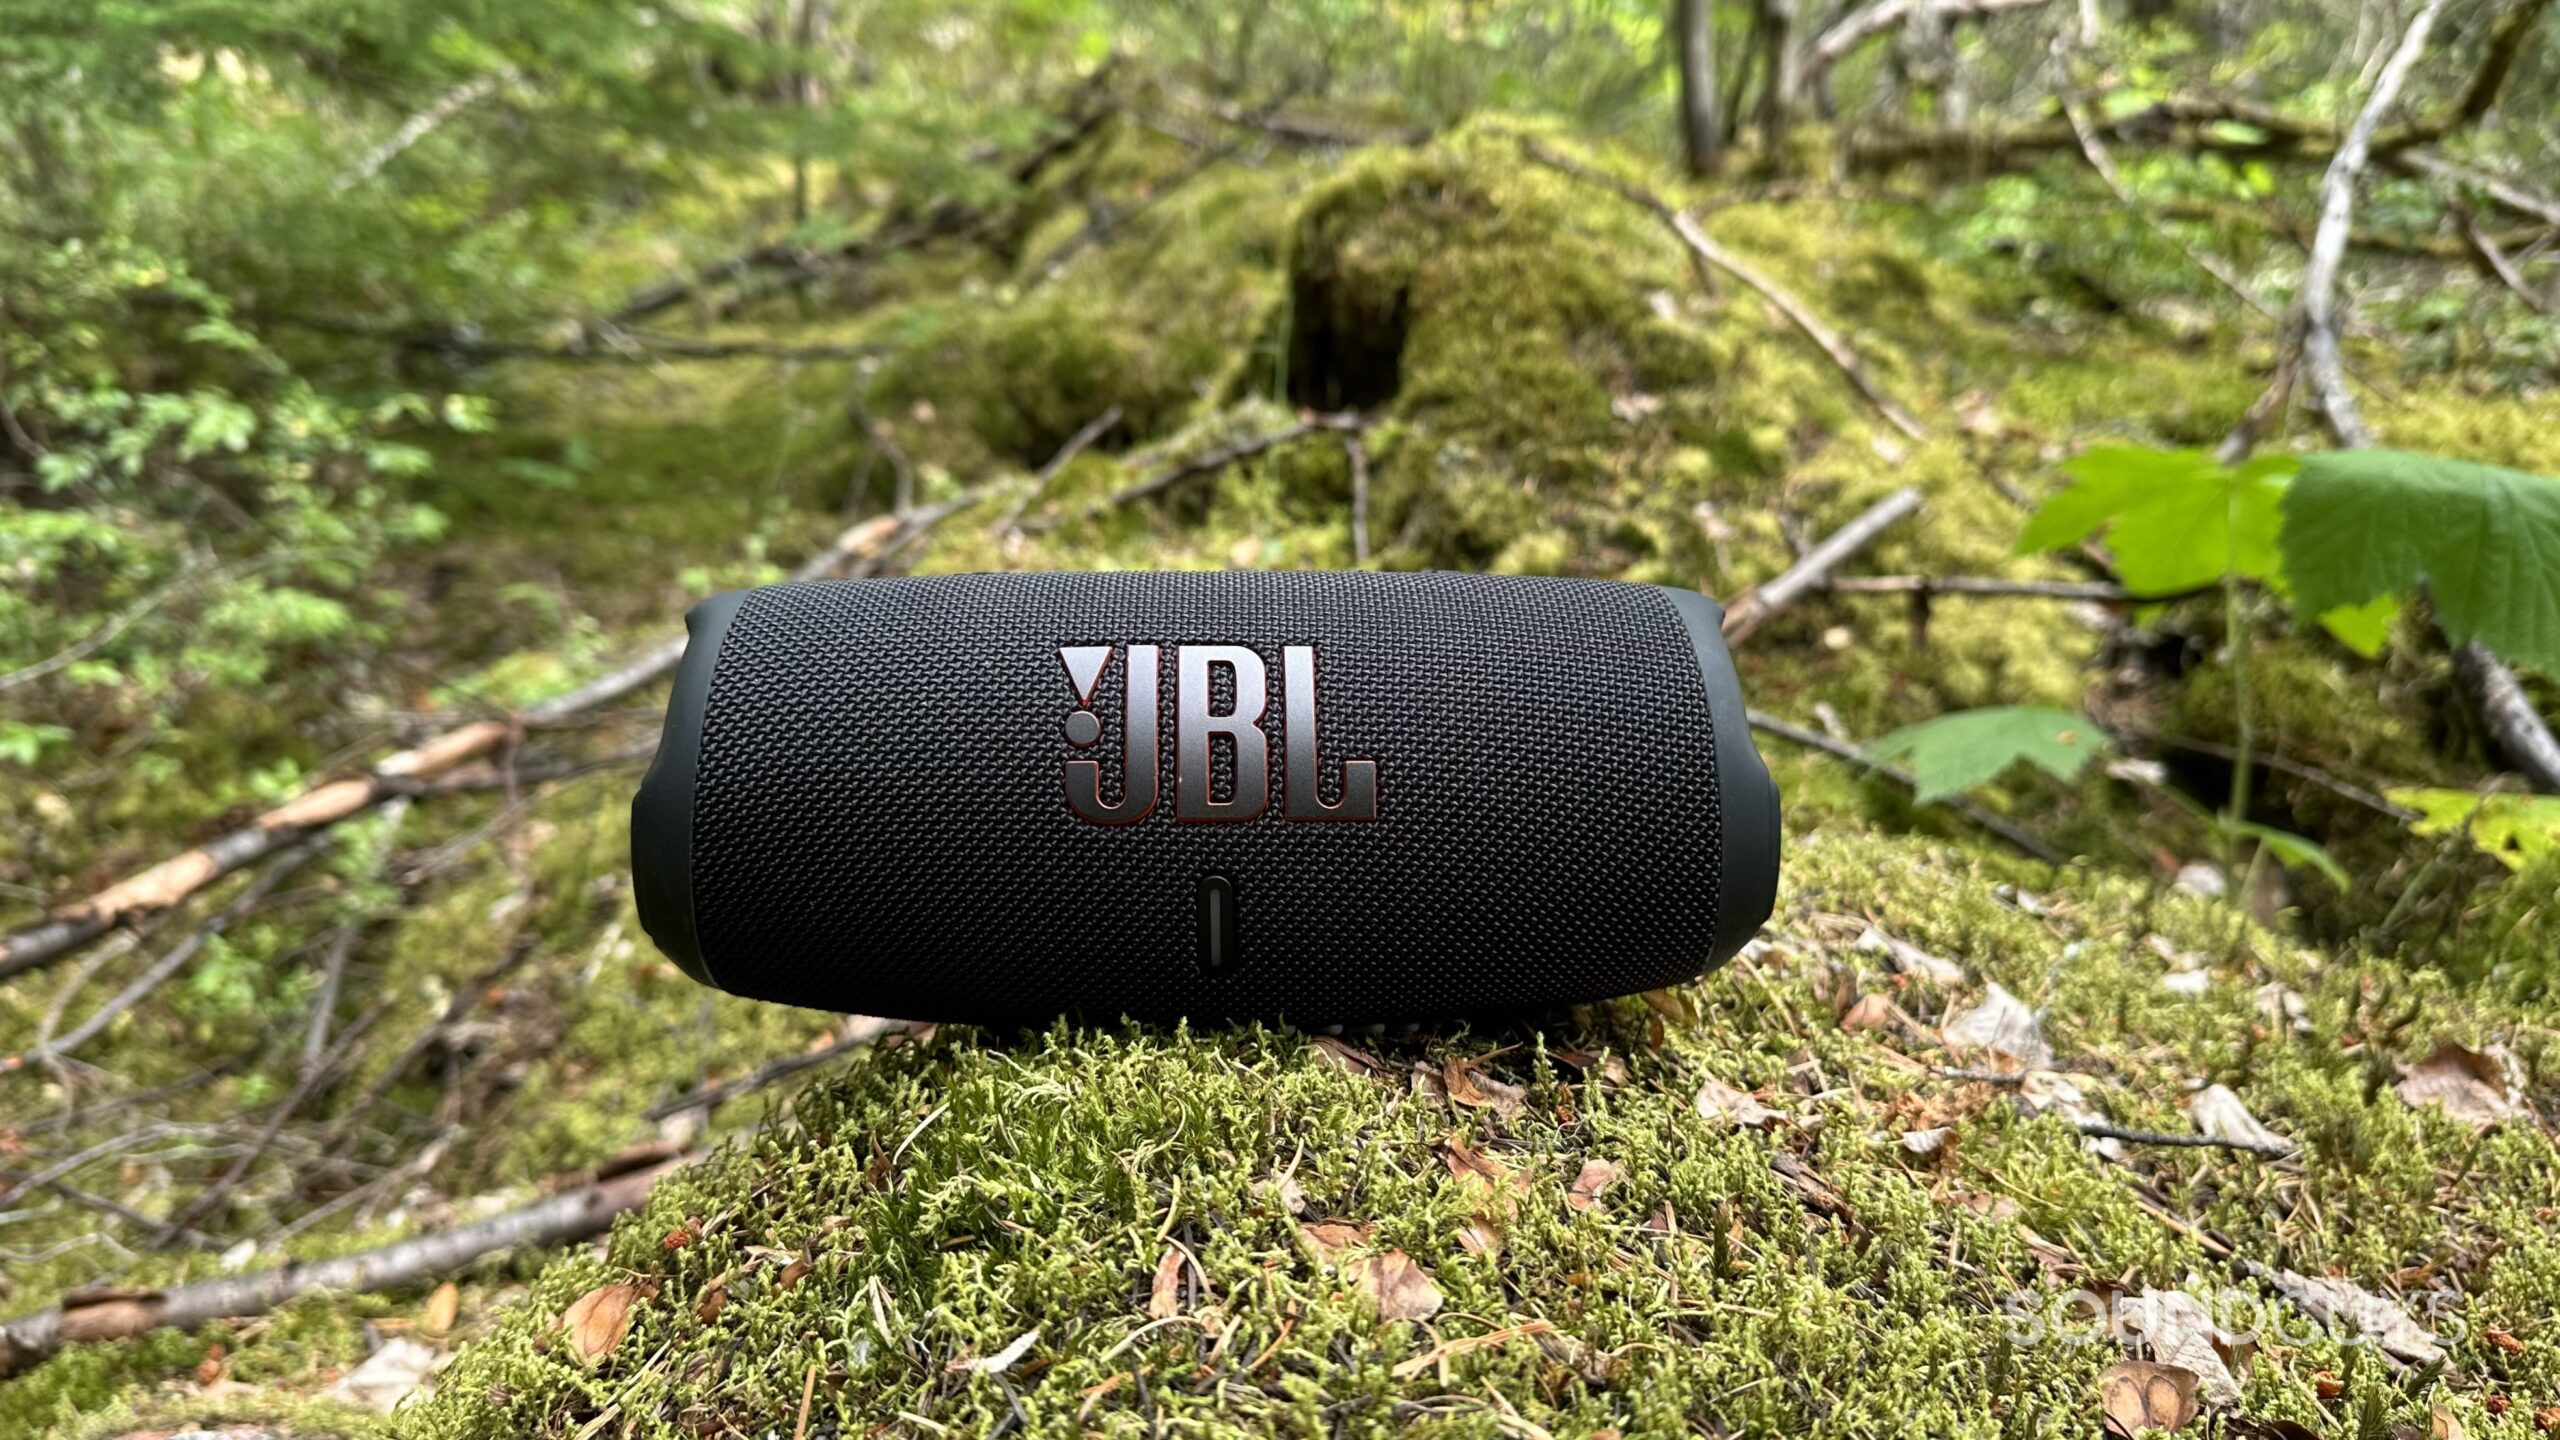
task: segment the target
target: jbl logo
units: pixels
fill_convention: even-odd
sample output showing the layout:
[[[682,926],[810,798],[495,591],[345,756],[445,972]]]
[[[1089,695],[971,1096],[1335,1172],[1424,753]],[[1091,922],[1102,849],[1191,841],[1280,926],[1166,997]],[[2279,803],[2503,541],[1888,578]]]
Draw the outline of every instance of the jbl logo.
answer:
[[[1181,645],[1176,650],[1175,819],[1186,823],[1254,820],[1269,807],[1270,745],[1261,723],[1269,701],[1266,665],[1256,650],[1235,645]],[[1133,824],[1156,811],[1160,794],[1160,721],[1161,647],[1131,643],[1122,666],[1125,740],[1124,790],[1117,804],[1103,802],[1099,762],[1077,758],[1066,763],[1064,785],[1068,803],[1078,816],[1094,824]],[[1286,818],[1293,821],[1365,821],[1377,818],[1378,764],[1370,759],[1342,760],[1340,800],[1326,806],[1319,792],[1317,657],[1314,647],[1294,644],[1283,648]],[[1065,739],[1080,750],[1099,743],[1103,727],[1090,707],[1116,651],[1110,646],[1070,646],[1058,650],[1077,706],[1065,720]],[[1224,799],[1212,795],[1212,744],[1221,736],[1232,746],[1234,786]],[[1233,707],[1224,713],[1212,713],[1213,667],[1223,667],[1232,676]]]

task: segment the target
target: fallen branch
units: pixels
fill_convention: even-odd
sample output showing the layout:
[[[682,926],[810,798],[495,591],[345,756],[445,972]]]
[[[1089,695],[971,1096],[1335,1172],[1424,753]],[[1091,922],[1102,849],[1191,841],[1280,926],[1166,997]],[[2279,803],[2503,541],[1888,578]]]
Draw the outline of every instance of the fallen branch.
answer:
[[[2432,153],[2420,151],[2392,156],[2389,162],[2395,169],[2439,179],[2477,191],[2505,212],[2553,228],[2560,228],[2560,200],[2534,193],[2505,178],[2459,166]]]
[[[2270,1158],[2286,1158],[2296,1153],[2296,1147],[2286,1144],[2236,1139],[2197,1133],[2169,1133],[2135,1130],[2100,1121],[2082,1120],[2075,1123],[2082,1136],[2135,1144],[2183,1148],[2208,1148],[2234,1150]]]
[[[494,94],[518,77],[515,68],[508,66],[461,83],[412,116],[331,183],[333,191],[342,193],[377,176],[388,164],[465,109]]]
[[[1344,431],[1342,441],[1352,486],[1350,523],[1354,566],[1367,566],[1370,557],[1368,520],[1370,479],[1370,461],[1365,441],[1360,431]]]
[[[1740,643],[1777,612],[1794,604],[1802,596],[1826,585],[1831,571],[1847,558],[1870,545],[1884,531],[1919,510],[1924,500],[1918,488],[1904,487],[1887,495],[1829,536],[1779,576],[1736,597],[1727,608],[1722,632],[1728,643]]]
[[[0,1380],[16,1376],[70,1344],[130,1338],[166,1328],[190,1329],[217,1319],[262,1315],[306,1293],[323,1290],[373,1293],[400,1288],[455,1270],[492,1253],[521,1246],[555,1246],[584,1239],[605,1230],[618,1215],[641,1206],[660,1177],[700,1157],[682,1155],[655,1160],[506,1214],[338,1258],[155,1290],[95,1289],[70,1292],[56,1308],[0,1325]]]
[[[2536,315],[2549,315],[2551,310],[2550,302],[2535,291],[2496,239],[2483,229],[2475,212],[2465,208],[2460,217],[2463,237],[2486,270]]]
[[[2375,133],[2424,50],[2427,37],[2449,0],[2428,0],[2408,25],[2323,178],[2319,219],[2298,300],[2306,383],[2343,443],[2362,449],[2373,441],[2349,389],[2340,348],[2336,291],[2352,221],[2355,189],[2368,162]]]
[[[1836,23],[1809,44],[1800,63],[1799,85],[1813,87],[1838,61],[1870,41],[1912,20],[1925,17],[1941,20],[1984,17],[2002,11],[2042,7],[2049,0],[1879,0]]]
[[[822,251],[788,240],[763,244],[652,284],[633,294],[608,317],[614,323],[625,324],[681,306],[715,285],[762,276],[774,276],[777,288],[794,288],[828,274],[873,263],[900,250],[977,230],[987,222],[991,207],[946,200],[919,211],[912,206],[892,213],[866,235]],[[1059,120],[1061,128],[1007,164],[1004,174],[1017,192],[1031,185],[1043,172],[1095,134],[1118,109],[1108,90],[1114,66],[1107,63],[1086,80]],[[750,293],[745,299],[760,298],[771,290]]]
[[[1733,277],[1762,296],[1802,333],[1892,426],[1912,441],[1925,440],[1927,431],[1869,377],[1861,358],[1841,337],[1814,315],[1800,300],[1718,245],[1695,221],[1652,192],[1574,162],[1523,137],[1518,140],[1522,151],[1533,162],[1606,190],[1664,220],[1697,261]]]
[[[2352,219],[2356,187],[2369,158],[2374,133],[2424,49],[2429,32],[2449,0],[2430,0],[2408,24],[2321,185],[2321,216],[2298,301],[2304,376],[2316,408],[2339,443],[2354,450],[2373,447],[2379,437],[2364,417],[2348,385],[2340,345],[2336,293]],[[2488,730],[2512,764],[2542,793],[2560,793],[2560,743],[2506,665],[2476,641],[2454,646],[2456,673]]]
[[[1365,428],[1366,422],[1358,416],[1347,414],[1309,415],[1270,433],[1221,446],[1178,462],[1164,470],[1087,506],[1079,518],[1087,518],[1120,506],[1157,496],[1188,480],[1219,471],[1231,465],[1308,436],[1324,433],[1350,433]]]
[[[915,1028],[911,1022],[856,1015],[847,1019],[848,1032],[826,1046],[773,1062],[740,1079],[703,1086],[658,1103],[644,1112],[644,1118],[653,1122],[690,1110],[709,1110],[728,1101],[750,1094],[857,1050],[869,1048],[886,1037]]]
[[[404,327],[260,310],[251,317],[264,322],[384,344],[394,348],[472,360],[522,359],[563,363],[654,364],[669,361],[711,361],[753,359],[805,362],[860,361],[882,353],[878,345],[793,345],[756,341],[701,340],[633,329],[610,323],[572,327],[558,340],[513,339],[491,335],[470,324]]]
[[[1830,577],[1819,582],[1822,589],[1838,594],[1866,594],[2024,598],[2116,604],[2155,600],[2159,597],[2136,597],[2120,585],[2108,582],[2012,580],[1995,577],[1898,575],[1886,576]]]
[[[1080,454],[1123,419],[1123,408],[1115,404],[1077,431],[1032,477],[1032,483],[1008,508],[995,527],[999,532],[1011,533],[1020,531],[1020,518],[1029,506],[1037,502],[1057,476]]]
[[[509,719],[473,721],[399,752],[358,777],[322,783],[238,829],[175,856],[7,936],[0,944],[0,980],[37,968],[83,947],[122,923],[166,910],[222,878],[367,810],[384,799],[502,749],[527,728],[552,724],[627,696],[672,672],[683,656],[686,640],[679,634],[635,656],[622,667],[529,708]],[[858,573],[886,559],[889,548],[902,543],[909,521],[880,515],[849,528],[792,574],[792,580],[821,579],[844,567]]]
[[[2421,818],[2420,813],[2318,767],[2279,755],[2253,752],[2250,760],[2273,771],[2305,781],[2404,824]],[[2210,756],[2237,763],[2241,756],[2236,746],[2170,734],[2130,732],[2120,734],[2122,739]]]
[[[16,1070],[29,1063],[49,1064],[79,1048],[193,960],[205,946],[254,909],[312,853],[308,844],[286,850],[217,914],[211,917],[68,1033],[55,1038],[40,1030],[37,1048],[28,1054],[0,1058],[0,1073]],[[56,997],[58,1005],[69,996]]]
[[[1872,756],[1857,747],[1753,709],[1746,714],[1751,728],[1824,753],[1891,780],[1907,789],[1917,790],[1917,779],[1908,771]],[[2032,834],[1959,795],[1935,802],[1975,823],[2032,858],[2057,867],[2069,863],[2066,857]]]
[[[2084,156],[2122,208],[2162,239],[2176,246],[2191,264],[2221,285],[2252,310],[2272,320],[2280,314],[2216,257],[2185,240],[2142,204],[2123,179],[2096,130],[2086,120],[2066,88],[2070,83],[2069,67],[2063,51],[2064,39],[2056,38],[2057,102],[2072,130]]]

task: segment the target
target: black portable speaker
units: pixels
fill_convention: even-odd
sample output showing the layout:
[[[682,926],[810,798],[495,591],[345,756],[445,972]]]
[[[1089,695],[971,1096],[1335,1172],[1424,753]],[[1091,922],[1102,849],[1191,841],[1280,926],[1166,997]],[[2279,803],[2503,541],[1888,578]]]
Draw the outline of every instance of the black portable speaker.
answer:
[[[1778,868],[1778,795],[1752,742],[1714,601],[1681,589],[1590,580],[1425,573],[970,574],[784,585],[720,595],[695,607],[658,755],[632,806],[638,912],[655,942],[694,978],[745,997],[909,1019],[1013,1023],[1069,1016],[1365,1024],[1538,1009],[1654,988],[1690,978],[1739,949],[1771,912]]]

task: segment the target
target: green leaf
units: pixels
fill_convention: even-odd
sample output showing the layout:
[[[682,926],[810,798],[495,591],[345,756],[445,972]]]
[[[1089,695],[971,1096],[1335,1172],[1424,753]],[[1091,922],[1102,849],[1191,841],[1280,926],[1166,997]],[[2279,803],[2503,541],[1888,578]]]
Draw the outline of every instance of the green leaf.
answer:
[[[2047,500],[2026,525],[2017,546],[2021,554],[2075,544],[2105,529],[2125,587],[2136,596],[2170,595],[2216,585],[2227,576],[2266,580],[2276,573],[2279,504],[2295,462],[2290,456],[2268,456],[2229,469],[2203,451],[2162,451],[2131,447],[2108,447],[2085,452],[2065,468],[2075,483]]]
[[[2421,813],[2410,829],[2419,836],[2466,835],[2477,848],[2517,871],[2560,852],[2560,797],[2497,794],[2419,787],[2390,789],[2388,798]]]
[[[2316,841],[2296,833],[2247,821],[2237,821],[2228,826],[2234,836],[2253,839],[2287,865],[2306,866],[2314,869],[2342,891],[2351,888],[2351,877],[2333,856]]]
[[[2304,611],[2318,615],[2427,587],[2441,627],[2457,645],[2476,640],[2505,659],[2560,675],[2560,482],[2523,472],[2407,452],[2372,450],[2307,456],[2282,505],[2285,573]]]
[[[1996,707],[1955,712],[1894,731],[1870,743],[1867,752],[1880,758],[1907,758],[1914,775],[1916,798],[1925,804],[1993,779],[2021,760],[2032,763],[2061,780],[2073,780],[2111,742],[2109,734],[2079,712],[2049,707]]]
[[[2343,606],[2319,615],[2319,623],[2345,646],[2368,659],[2378,656],[2389,638],[2391,628],[2400,611],[2402,602],[2397,595],[2384,594],[2360,605]]]

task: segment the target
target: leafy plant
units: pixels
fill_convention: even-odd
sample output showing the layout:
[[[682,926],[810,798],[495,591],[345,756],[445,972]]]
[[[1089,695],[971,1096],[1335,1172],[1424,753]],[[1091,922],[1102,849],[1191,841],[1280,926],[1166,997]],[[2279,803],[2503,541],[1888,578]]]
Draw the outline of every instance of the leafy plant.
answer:
[[[2420,812],[2420,818],[2410,824],[2413,832],[2422,836],[2463,835],[2484,853],[2519,871],[2541,860],[2560,855],[2560,797],[2479,793],[2461,790],[2403,786],[2387,792],[2392,800]]]
[[[2522,472],[2412,452],[2370,450],[2306,456],[2282,500],[2282,549],[2286,576],[2303,608],[2316,611],[2379,603],[2392,606],[2423,588],[2447,637],[2457,645],[2475,640],[2509,661],[2560,675],[2560,482]]]
[[[2051,707],[2017,706],[1958,711],[1899,729],[1872,742],[1867,748],[1875,757],[1907,759],[1914,776],[1916,799],[1925,804],[1994,779],[2018,763],[2029,763],[2066,782],[2076,779],[2111,742],[2107,732],[2080,712]]]

